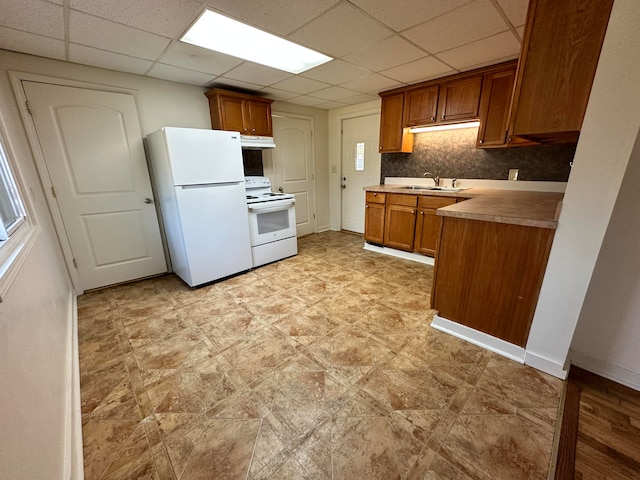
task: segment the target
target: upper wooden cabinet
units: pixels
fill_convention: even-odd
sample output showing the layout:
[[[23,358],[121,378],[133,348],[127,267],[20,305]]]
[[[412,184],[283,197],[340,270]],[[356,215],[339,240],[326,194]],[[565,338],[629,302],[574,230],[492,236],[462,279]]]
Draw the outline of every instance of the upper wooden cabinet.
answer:
[[[510,135],[514,141],[517,137],[548,143],[576,142],[579,135],[612,6],[613,0],[530,0],[511,113]]]
[[[388,95],[381,94],[382,99],[381,108],[380,133],[379,150],[382,153],[400,152],[403,153],[411,153],[413,148],[413,135],[409,133],[407,128],[403,128],[404,91]]]
[[[476,147],[481,148],[491,148],[507,146],[509,115],[516,73],[517,63],[512,61],[504,70],[490,73],[484,76],[479,114],[480,124]]]
[[[214,89],[205,93],[209,100],[212,128],[221,130],[236,131],[246,135],[265,136],[272,136],[271,107],[272,100],[245,94],[219,89]]]
[[[472,77],[466,78],[460,80],[444,83],[440,88],[438,111],[438,122],[447,122],[478,119],[480,97],[483,78],[482,75]]]
[[[403,126],[408,127],[427,125],[437,122],[438,112],[438,100],[440,88],[437,84],[434,86],[421,87],[404,92],[404,96],[405,108],[404,106]]]
[[[459,122],[465,120],[472,120],[478,118],[478,114],[483,76],[479,75],[439,84],[422,86],[405,91],[403,125],[405,127],[424,126],[437,123]]]

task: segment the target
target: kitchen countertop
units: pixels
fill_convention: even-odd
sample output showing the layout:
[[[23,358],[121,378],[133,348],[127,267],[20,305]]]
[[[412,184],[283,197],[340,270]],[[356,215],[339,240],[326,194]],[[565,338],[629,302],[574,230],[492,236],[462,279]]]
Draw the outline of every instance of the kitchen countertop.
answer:
[[[376,185],[364,188],[365,191],[451,197],[467,199],[457,203],[437,210],[437,215],[468,219],[552,229],[556,229],[563,197],[563,193],[528,191],[522,191],[472,188],[455,192],[431,190],[417,190],[405,188],[401,185]]]

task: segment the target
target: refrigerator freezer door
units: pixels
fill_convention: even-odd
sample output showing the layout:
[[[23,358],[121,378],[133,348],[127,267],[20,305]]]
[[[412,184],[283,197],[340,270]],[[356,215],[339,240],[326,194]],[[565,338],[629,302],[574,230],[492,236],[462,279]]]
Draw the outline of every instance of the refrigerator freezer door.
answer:
[[[173,185],[192,185],[216,183],[238,182],[244,180],[244,173],[240,137],[239,133],[226,131],[169,127],[164,127],[164,131],[170,160],[173,180]]]
[[[252,260],[247,208],[245,200],[245,192],[243,183],[238,184],[175,187],[176,197],[182,231],[184,250],[184,262],[174,262],[174,271],[192,287],[250,269],[252,265]]]

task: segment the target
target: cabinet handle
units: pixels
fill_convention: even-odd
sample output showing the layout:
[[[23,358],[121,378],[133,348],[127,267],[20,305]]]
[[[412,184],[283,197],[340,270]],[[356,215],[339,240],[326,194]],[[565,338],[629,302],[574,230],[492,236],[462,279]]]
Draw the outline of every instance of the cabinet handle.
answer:
[[[375,192],[374,191],[373,196],[377,196],[377,192]]]
[[[365,208],[369,208],[369,205],[365,205]]]
[[[512,142],[512,137],[509,137],[508,140],[509,143]]]
[[[433,117],[430,117],[431,122],[432,121],[435,121],[435,117],[431,116]]]
[[[416,213],[415,210],[412,209],[411,213],[414,214]]]
[[[255,132],[257,130],[254,128],[253,127],[252,132]]]
[[[478,143],[483,144],[484,141],[482,139],[478,141],[480,142]]]
[[[446,118],[444,114],[443,114],[441,118],[444,120]]]
[[[424,215],[424,211],[420,211],[420,214],[423,215]]]

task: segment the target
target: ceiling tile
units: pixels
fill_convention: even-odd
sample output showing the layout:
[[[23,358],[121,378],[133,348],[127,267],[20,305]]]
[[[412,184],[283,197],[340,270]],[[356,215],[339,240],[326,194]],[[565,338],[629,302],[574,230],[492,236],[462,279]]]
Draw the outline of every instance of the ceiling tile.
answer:
[[[312,106],[313,107],[326,102],[325,100],[313,97],[307,96],[299,96],[289,100],[291,103],[308,106]]]
[[[164,64],[158,63],[153,66],[147,75],[153,77],[176,82],[199,86],[206,85],[216,77],[213,75]]]
[[[510,30],[503,33],[444,52],[437,55],[438,58],[459,70],[467,70],[474,68],[499,62],[499,61],[517,57],[520,51],[520,44],[514,35]]]
[[[317,108],[329,110],[340,108],[347,106],[347,104],[339,102],[332,101],[328,102],[326,102],[315,106]]]
[[[400,82],[375,73],[368,76],[341,84],[340,86],[354,90],[367,93],[376,94],[381,91],[400,85]]]
[[[71,43],[69,46],[69,60],[72,62],[114,70],[138,74],[143,74],[152,66],[152,62],[147,60],[131,57]]]
[[[398,35],[386,39],[366,49],[344,57],[345,60],[369,69],[375,71],[386,69],[418,59],[427,56],[424,51],[416,47]]]
[[[177,41],[172,44],[158,60],[162,63],[210,74],[218,75],[225,73],[236,66],[242,63],[240,59],[185,43]]]
[[[250,62],[246,62],[226,73],[225,77],[246,82],[253,82],[258,81],[263,86],[268,86],[281,81],[292,76],[290,73]]]
[[[285,101],[298,96],[298,94],[296,93],[279,90],[275,88],[271,87],[267,87],[257,92],[262,96],[275,100],[280,101]]]
[[[353,96],[357,94],[355,91],[336,86],[331,86],[331,87],[314,92],[312,96],[326,100],[330,100],[334,101],[344,98]]]
[[[372,73],[371,72],[355,65],[339,60],[334,60],[304,72],[304,77],[310,78],[332,84],[339,84],[367,76]]]
[[[127,25],[168,37],[175,38],[183,33],[196,18],[202,10],[202,3],[194,0],[153,0],[152,2],[131,0],[111,0],[107,1],[93,0],[69,0],[71,8]]]
[[[171,40],[167,38],[99,18],[94,16],[71,10],[69,21],[69,40],[74,43],[81,44],[128,55],[151,60],[155,60],[169,44]]]
[[[63,41],[37,35],[4,27],[0,27],[0,37],[3,50],[4,49],[45,57],[53,58],[61,60],[65,60],[65,47]]]
[[[335,57],[342,56],[372,45],[391,35],[391,31],[348,3],[341,3],[292,34],[291,38],[309,47]]]
[[[433,57],[428,57],[416,61],[387,70],[380,72],[384,75],[404,83],[410,83],[435,78],[450,73],[454,73],[450,67]]]
[[[401,31],[408,28],[431,19],[448,12],[458,7],[469,3],[474,0],[404,0],[400,3],[396,2],[376,0],[350,0],[355,4],[380,21],[397,31]]]
[[[359,94],[354,96],[340,99],[340,102],[352,105],[358,104],[366,102],[381,99],[377,95]]]
[[[274,84],[273,87],[286,91],[293,92],[300,94],[307,94],[330,86],[329,84],[322,82],[299,76],[295,76],[278,83]]]
[[[528,7],[528,0],[496,0],[502,9],[509,19],[513,26],[519,26],[524,25],[526,19],[526,15]]]
[[[64,28],[63,7],[59,5],[55,5],[51,3],[40,0],[22,0],[18,1],[6,0],[0,0],[0,26],[4,26],[26,32],[34,33],[43,36],[64,40]]]
[[[317,0],[302,2],[296,2],[294,6],[290,0],[246,0],[242,1],[232,0],[208,0],[206,4],[219,12],[271,32],[283,35],[287,35],[316,17],[338,2],[340,0]]]
[[[424,49],[432,53],[436,53],[456,47],[505,31],[508,27],[503,18],[489,0],[480,0],[458,9],[406,31],[402,34]]]
[[[245,82],[220,76],[216,78],[212,85],[218,88],[226,88],[234,90],[235,89],[245,90],[249,92],[255,92],[263,88],[263,85],[258,84],[249,82]]]

